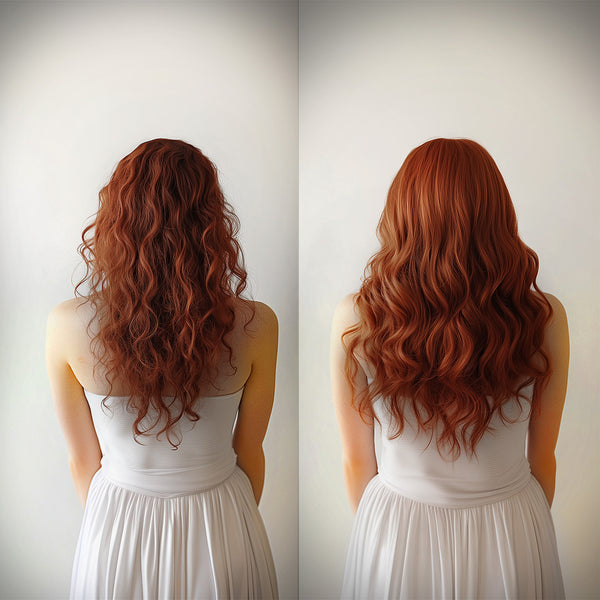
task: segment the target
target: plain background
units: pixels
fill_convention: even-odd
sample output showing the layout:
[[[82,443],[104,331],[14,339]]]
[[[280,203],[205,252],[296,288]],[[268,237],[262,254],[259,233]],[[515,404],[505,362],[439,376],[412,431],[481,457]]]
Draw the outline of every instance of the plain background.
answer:
[[[54,414],[44,364],[45,321],[51,306],[72,296],[71,276],[79,261],[76,251],[82,228],[97,208],[97,194],[119,160],[143,141],[157,137],[181,138],[201,148],[217,165],[224,191],[241,220],[241,236],[254,297],[271,305],[280,319],[280,347],[275,405],[265,444],[267,466],[265,487],[260,507],[272,545],[282,598],[297,595],[297,294],[297,150],[297,4],[288,2],[213,2],[192,3],[20,2],[0,4],[0,268],[0,379],[1,383],[0,459],[0,596],[7,598],[66,598],[82,510],[70,479],[65,445]]]
[[[572,347],[569,388],[557,452],[558,474],[553,512],[568,598],[597,598],[600,590],[598,563],[600,547],[598,443],[600,418],[598,365],[599,285],[598,249],[600,217],[597,170],[600,147],[599,109],[600,3],[583,2],[459,2],[300,2],[300,567],[301,598],[338,598],[352,518],[343,483],[339,438],[330,395],[328,369],[329,328],[334,307],[347,294],[357,290],[367,259],[378,247],[375,228],[391,182],[410,149],[436,137],[468,137],[482,144],[494,157],[508,185],[519,219],[521,236],[539,255],[541,266],[538,280],[541,287],[561,299],[568,313]]]

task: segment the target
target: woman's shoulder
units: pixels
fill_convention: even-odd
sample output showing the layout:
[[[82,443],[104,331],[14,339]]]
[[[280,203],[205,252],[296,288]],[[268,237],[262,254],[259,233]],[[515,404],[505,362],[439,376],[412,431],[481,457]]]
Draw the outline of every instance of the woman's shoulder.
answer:
[[[83,348],[87,347],[89,340],[88,326],[91,318],[91,308],[84,298],[73,298],[62,302],[53,307],[48,316],[46,332],[47,350],[55,356],[69,356]]]
[[[270,335],[277,335],[278,327],[278,320],[275,311],[267,304],[259,301],[239,300],[235,307],[238,324],[237,329],[242,333],[249,334],[253,339],[257,336]]]
[[[543,294],[550,305],[552,309],[552,315],[546,327],[544,334],[544,345],[552,354],[562,349],[568,348],[568,323],[567,314],[565,308],[559,299],[552,294],[544,292]]]
[[[48,325],[70,326],[75,327],[79,326],[84,322],[88,322],[91,315],[91,307],[85,298],[77,297],[61,302],[52,308],[48,316]]]
[[[552,313],[549,320],[546,325],[545,330],[545,337],[547,338],[553,331],[566,329],[568,327],[567,322],[567,314],[564,306],[560,300],[554,295],[550,293],[541,291],[534,294],[540,298],[543,297],[550,306]]]
[[[251,302],[255,312],[255,316],[259,322],[265,324],[270,325],[277,324],[277,318],[276,314],[272,308],[268,305],[262,302],[258,301],[253,301]]]
[[[334,311],[333,320],[333,325],[335,329],[342,328],[346,329],[358,323],[360,319],[360,317],[356,303],[356,293],[351,293],[344,297],[337,305]]]
[[[543,292],[543,295],[550,304],[552,308],[553,312],[553,317],[560,319],[566,318],[566,311],[563,305],[559,299],[551,293]]]

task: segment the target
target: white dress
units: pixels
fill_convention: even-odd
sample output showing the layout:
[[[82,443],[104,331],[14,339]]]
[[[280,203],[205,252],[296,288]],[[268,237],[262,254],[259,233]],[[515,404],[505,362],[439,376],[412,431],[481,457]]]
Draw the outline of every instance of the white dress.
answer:
[[[404,433],[399,437],[389,440],[390,414],[380,399],[373,406],[382,424],[375,427],[378,473],[367,486],[359,504],[350,543],[341,597],[361,599],[535,599],[565,598],[554,529],[549,506],[540,485],[531,474],[525,451],[529,404],[525,402],[522,414],[515,399],[505,407],[504,414],[517,422],[504,424],[496,414],[492,421],[493,431],[486,432],[477,447],[477,458],[469,458],[463,451],[456,462],[441,457],[430,434],[416,433],[414,413],[408,413]]]
[[[92,478],[73,566],[70,598],[88,600],[109,598],[138,599],[215,598],[222,599],[245,598],[268,599],[277,597],[276,577],[268,539],[247,477],[237,465],[232,443],[232,430],[243,391],[224,396],[200,398],[194,408],[201,418],[194,423],[185,417],[175,427],[179,448],[175,451],[162,433],[158,441],[155,435],[141,436],[135,441],[131,432],[135,415],[124,410],[122,397],[108,398],[108,409],[102,406],[103,396],[85,391],[103,454],[101,469]]]

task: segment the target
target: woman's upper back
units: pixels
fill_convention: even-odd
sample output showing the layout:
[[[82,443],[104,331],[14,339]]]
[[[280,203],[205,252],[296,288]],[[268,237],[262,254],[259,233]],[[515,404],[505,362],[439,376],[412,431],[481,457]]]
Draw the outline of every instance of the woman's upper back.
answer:
[[[237,304],[235,326],[225,340],[232,351],[231,358],[226,347],[222,350],[217,377],[200,392],[192,406],[199,419],[181,413],[181,400],[170,397],[167,389],[162,399],[171,416],[181,416],[166,433],[157,434],[165,424],[165,412],[160,413],[151,406],[139,425],[142,430],[149,430],[148,435],[133,435],[133,426],[138,411],[128,407],[129,393],[125,381],[115,382],[111,391],[104,372],[93,351],[94,327],[94,312],[89,303],[77,298],[57,305],[49,317],[49,328],[61,332],[60,350],[84,392],[91,414],[102,452],[102,465],[106,473],[126,487],[149,491],[159,495],[172,495],[212,487],[230,475],[236,464],[236,455],[232,446],[233,428],[243,401],[246,415],[252,411],[252,404],[264,401],[260,397],[264,378],[262,361],[266,346],[270,348],[276,340],[276,318],[270,307],[258,302]],[[251,376],[253,367],[258,374]],[[54,339],[54,352],[58,350]]]
[[[200,418],[193,420],[184,414],[169,432],[169,438],[164,434],[133,437],[132,428],[136,416],[127,410],[123,398],[113,396],[106,398],[102,395],[86,391],[85,395],[89,404],[96,431],[102,451],[102,467],[106,476],[124,487],[157,495],[169,496],[195,492],[213,487],[231,475],[236,464],[236,455],[232,446],[232,431],[244,388],[230,394],[197,398],[194,408]],[[150,425],[160,416],[151,410],[141,425]],[[177,413],[179,409],[177,400],[164,398],[172,413]]]
[[[72,299],[60,304],[52,310],[51,318],[58,320],[63,333],[62,343],[70,366],[75,376],[85,390],[99,395],[126,396],[130,393],[126,381],[113,381],[112,391],[107,381],[104,367],[98,360],[97,353],[94,349],[93,340],[98,328],[93,307],[83,299]],[[236,308],[236,318],[234,328],[224,339],[232,349],[231,362],[227,348],[223,347],[220,355],[216,377],[201,390],[200,396],[209,396],[230,394],[242,388],[250,375],[252,362],[256,352],[255,343],[265,325],[265,321],[273,317],[272,310],[265,304],[258,302],[238,302]],[[172,391],[167,389],[164,394],[168,396]]]
[[[380,399],[375,402],[374,412],[378,420],[376,426],[376,443],[379,474],[385,482],[406,497],[432,504],[447,506],[472,506],[496,501],[518,491],[529,482],[530,470],[525,451],[525,445],[529,422],[529,409],[527,401],[510,401],[503,408],[504,421],[497,412],[491,419],[491,427],[478,442],[475,455],[464,451],[457,457],[450,457],[439,451],[436,442],[440,435],[439,427],[429,432],[420,431],[410,408],[405,411],[406,424],[402,434],[394,438],[394,423],[384,401]]]
[[[474,455],[464,446],[458,456],[445,453],[438,445],[441,433],[441,423],[426,431],[419,428],[411,401],[405,402],[403,412],[405,419],[404,428],[399,436],[395,416],[390,413],[386,399],[378,396],[373,403],[373,408],[378,471],[384,480],[408,497],[425,502],[461,506],[490,502],[516,491],[527,483],[531,473],[539,477],[539,461],[554,452],[566,386],[566,370],[568,366],[568,342],[565,310],[559,300],[551,294],[544,295],[552,306],[553,315],[544,332],[544,349],[552,361],[553,371],[550,381],[541,394],[539,409],[531,412],[532,384],[523,388],[521,401],[511,398],[501,407],[504,420],[498,411],[493,413],[488,428],[476,445]],[[354,295],[349,295],[341,302],[336,312],[334,330],[340,333],[355,325],[360,318],[354,303]],[[359,370],[355,378],[357,391],[371,384],[375,370],[360,354],[357,358]]]

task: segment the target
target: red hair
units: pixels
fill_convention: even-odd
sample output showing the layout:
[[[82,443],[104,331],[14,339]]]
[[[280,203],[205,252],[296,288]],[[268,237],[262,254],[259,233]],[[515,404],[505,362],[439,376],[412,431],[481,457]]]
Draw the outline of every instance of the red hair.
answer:
[[[240,224],[224,197],[218,181],[216,166],[195,147],[180,140],[156,139],[142,144],[119,162],[109,182],[99,193],[99,209],[92,224],[85,228],[79,250],[87,267],[86,274],[76,287],[88,283],[89,291],[85,296],[92,304],[99,327],[93,339],[94,355],[104,368],[111,392],[115,381],[124,383],[130,393],[126,407],[138,412],[133,428],[136,437],[147,433],[165,419],[156,437],[164,432],[172,445],[169,435],[176,422],[185,414],[195,421],[200,417],[192,408],[202,386],[214,379],[220,357],[225,349],[231,362],[233,352],[223,339],[233,328],[236,317],[235,306],[246,286],[247,275],[240,246],[235,238]],[[167,389],[181,402],[179,414],[172,415],[162,397]],[[159,412],[148,428],[140,425],[151,407]]]
[[[538,256],[519,239],[515,212],[505,183],[492,157],[478,143],[463,139],[434,139],[411,151],[392,183],[377,230],[381,248],[369,261],[361,288],[355,299],[360,321],[343,334],[346,351],[346,374],[351,382],[358,370],[358,355],[374,370],[374,381],[364,390],[355,394],[353,400],[363,417],[373,417],[373,401],[384,397],[396,426],[395,437],[403,433],[405,408],[412,406],[421,430],[433,432],[434,427],[441,426],[437,446],[457,458],[462,449],[474,454],[477,443],[488,429],[491,417],[497,410],[502,416],[502,406],[513,397],[530,400],[532,411],[538,408],[540,392],[550,374],[549,358],[541,348],[544,330],[552,314],[551,306],[536,284]],[[522,392],[529,384],[535,384],[531,399]]]

